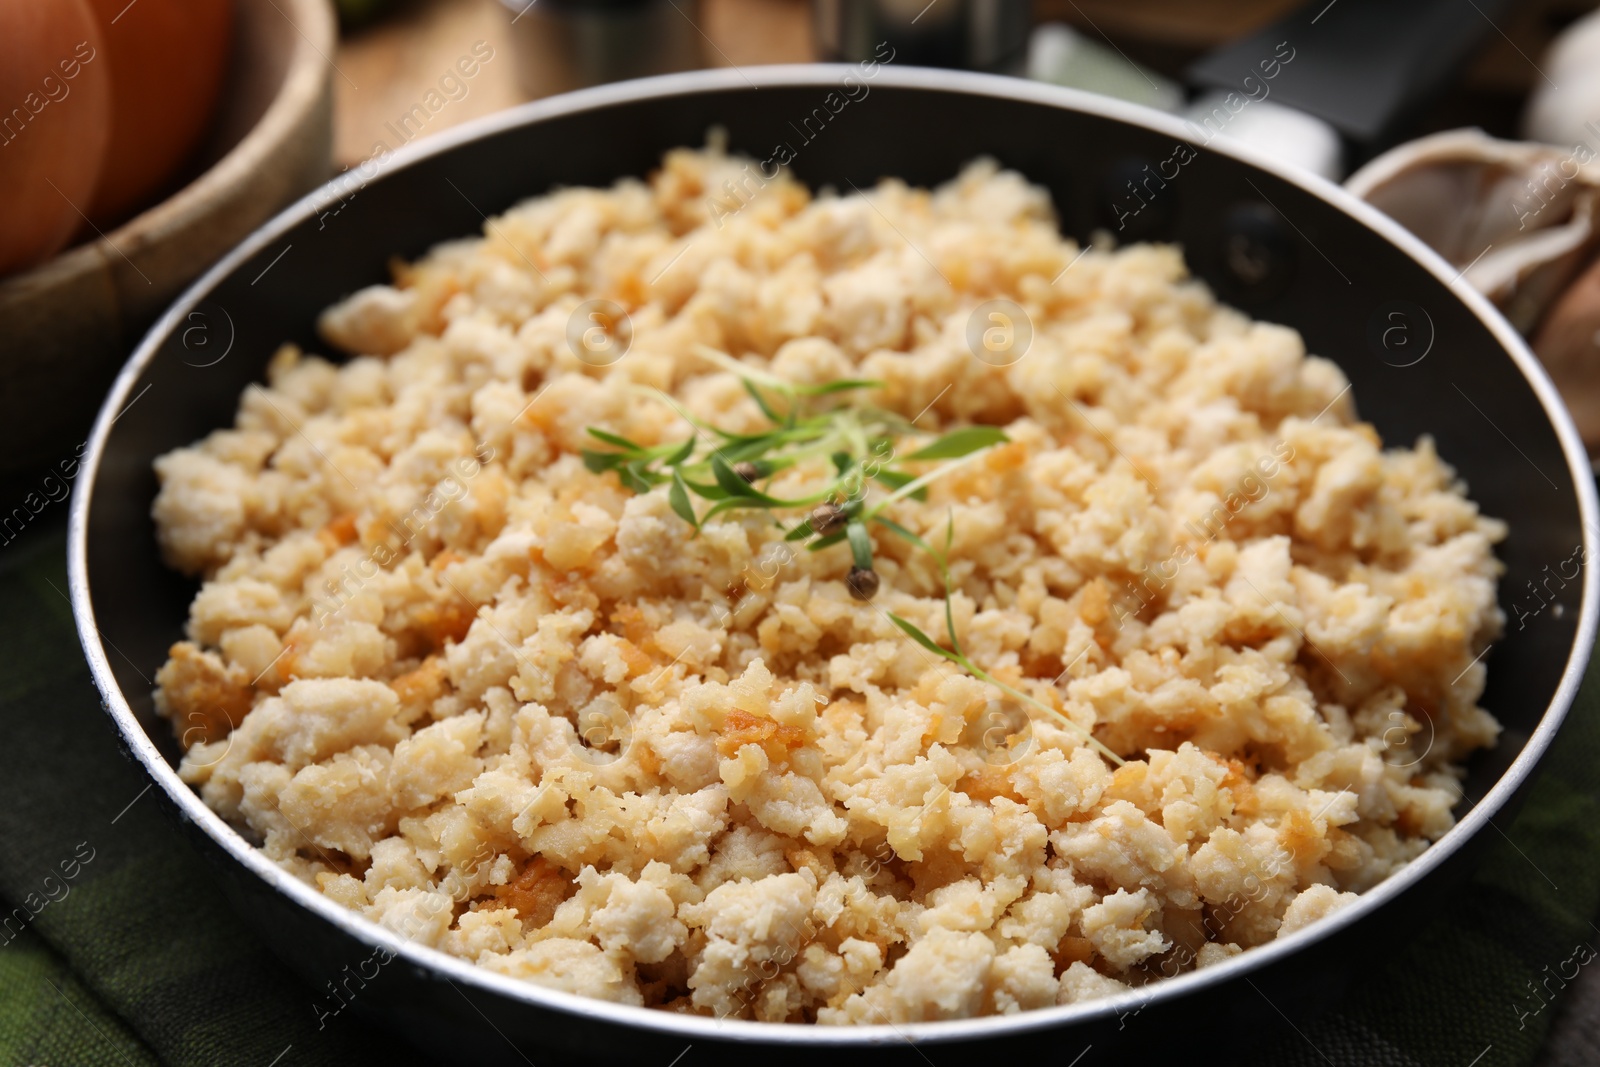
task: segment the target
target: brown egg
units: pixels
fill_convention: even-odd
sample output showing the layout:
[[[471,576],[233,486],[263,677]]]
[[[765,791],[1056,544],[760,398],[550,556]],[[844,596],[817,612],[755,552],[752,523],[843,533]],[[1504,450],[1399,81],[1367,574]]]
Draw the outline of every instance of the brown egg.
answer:
[[[100,23],[112,80],[111,140],[90,215],[101,227],[109,227],[161,198],[167,192],[201,142],[214,115],[230,51],[232,23],[232,0],[88,0]]]
[[[31,265],[59,251],[85,221],[80,211],[88,212],[109,138],[111,81],[97,24],[85,0],[0,0],[0,276]]]

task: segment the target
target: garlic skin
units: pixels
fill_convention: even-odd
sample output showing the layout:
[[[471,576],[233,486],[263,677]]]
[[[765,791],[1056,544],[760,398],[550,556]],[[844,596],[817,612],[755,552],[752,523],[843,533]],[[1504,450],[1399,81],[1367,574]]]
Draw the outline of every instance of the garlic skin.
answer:
[[[1400,145],[1369,162],[1346,182],[1347,189],[1399,221],[1459,269],[1466,281],[1489,297],[1524,334],[1534,329],[1569,282],[1600,248],[1600,150],[1583,143],[1568,149],[1494,139],[1473,128],[1440,133]]]
[[[1448,131],[1403,144],[1372,160],[1345,183],[1348,190],[1398,220],[1459,270],[1462,279],[1486,295],[1530,341],[1570,409],[1591,455],[1600,457],[1600,259],[1600,124],[1595,124],[1588,141],[1578,140],[1566,147],[1494,139],[1477,130]],[[1592,114],[1600,115],[1599,97]]]

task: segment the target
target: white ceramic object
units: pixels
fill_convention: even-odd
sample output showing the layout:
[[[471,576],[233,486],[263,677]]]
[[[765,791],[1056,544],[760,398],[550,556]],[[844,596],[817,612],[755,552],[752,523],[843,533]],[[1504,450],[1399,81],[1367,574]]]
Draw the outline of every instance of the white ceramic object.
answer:
[[[1339,135],[1332,125],[1313,115],[1263,99],[1255,100],[1238,93],[1218,90],[1202,95],[1183,112],[1185,116],[1209,136],[1220,136],[1249,146],[1282,162],[1290,164],[1335,182],[1343,175],[1343,151]]]
[[[1064,23],[1050,23],[1036,27],[1029,39],[1025,72],[1030,79],[1094,92],[1169,111],[1177,111],[1182,105],[1185,96],[1179,84],[1126,58]]]

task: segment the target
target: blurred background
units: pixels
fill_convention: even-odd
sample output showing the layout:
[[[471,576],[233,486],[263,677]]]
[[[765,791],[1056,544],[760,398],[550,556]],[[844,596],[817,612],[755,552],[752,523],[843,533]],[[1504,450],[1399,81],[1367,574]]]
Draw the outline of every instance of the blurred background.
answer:
[[[44,752],[56,733],[18,734],[18,720],[57,718],[61,735],[105,739],[58,585],[67,502],[90,425],[112,381],[145,332],[188,284],[278,211],[332,178],[349,197],[397,150],[508,107],[572,89],[674,70],[862,60],[977,70],[1074,88],[1164,110],[1185,122],[1195,148],[1224,139],[1344,186],[1416,233],[1507,315],[1555,378],[1593,455],[1600,454],[1600,16],[1591,0],[0,0],[0,548],[11,642],[0,666],[0,700],[13,714],[11,817],[0,830],[7,893],[36,879],[24,848],[17,827],[55,825],[61,798],[27,788],[19,765],[78,766],[79,748]],[[1600,968],[1590,969],[1551,1029],[1541,1067],[1600,1062]],[[49,1018],[21,963],[23,946],[0,958],[0,988],[18,1008],[0,1017],[0,1044],[23,1018]],[[91,1004],[70,967],[36,947],[42,1003]],[[163,950],[172,939],[146,908],[107,913]],[[137,808],[118,831],[130,852],[165,847],[168,830],[139,830]],[[201,319],[183,339],[195,367],[221,359]],[[72,962],[103,956],[104,926],[85,921]],[[1546,857],[1572,852],[1562,820],[1548,817]],[[84,793],[122,789],[132,773],[111,753],[113,772]],[[82,1018],[136,1046],[112,1011]],[[187,875],[156,863],[139,877],[160,888]],[[1106,199],[1137,195],[1148,174],[1128,174]],[[183,929],[230,928],[217,905]],[[172,951],[224,969],[185,940]],[[1471,967],[1492,970],[1474,933]],[[905,138],[938,137],[938,130],[907,129]],[[216,995],[248,1002],[230,985]]]
[[[868,13],[883,29],[865,49],[902,28],[899,38],[923,37],[895,62],[969,66],[1027,75],[1030,44],[1036,55],[1035,76],[1067,73],[1060,80],[1152,103],[1162,102],[1130,65],[1141,64],[1179,87],[1193,63],[1223,46],[1240,42],[1306,5],[1290,0],[1064,0],[974,3],[953,0],[863,3],[835,0],[661,0],[642,3],[498,0],[339,0],[344,24],[336,60],[349,79],[335,78],[335,161],[344,167],[365,159],[375,141],[386,139],[385,126],[425,94],[469,42],[483,39],[508,55],[508,61],[488,64],[466,99],[442,112],[430,132],[551,92],[656,70],[804,62],[842,58],[836,20]],[[1463,0],[1456,0],[1454,15],[1479,22],[1481,45],[1454,70],[1451,86],[1412,123],[1411,134],[1474,125],[1498,136],[1515,137],[1530,93],[1541,81],[1534,64],[1555,38],[1595,7],[1584,0],[1534,0],[1478,6],[1495,13],[1499,33]],[[1038,69],[1059,46],[1061,28],[1088,47],[1108,50],[1112,62],[1087,60],[1077,72]],[[637,9],[662,25],[656,50],[630,56],[625,27]],[[936,32],[959,20],[952,15],[967,15],[969,54],[943,45]],[[547,59],[536,39],[545,39],[560,58]],[[985,29],[998,39],[983,55]],[[1384,4],[1390,18],[1407,4]],[[615,26],[608,54],[606,24]]]
[[[1197,147],[1221,137],[1338,182],[1411,228],[1502,308],[1551,369],[1594,452],[1600,452],[1600,225],[1600,17],[1582,0],[734,0],[0,0],[0,289],[0,484],[20,484],[81,442],[102,395],[141,335],[189,282],[278,210],[330,178],[367,176],[395,150],[487,114],[569,89],[675,70],[894,57],[892,63],[979,70],[1077,88],[1161,109],[1184,119]],[[0,542],[32,517],[0,510]]]
[[[12,207],[0,224],[0,477],[20,476],[81,440],[99,398],[139,337],[186,284],[273,213],[325,180],[464,122],[553,93],[637,76],[695,68],[866,59],[887,41],[897,65],[964,67],[1067,85],[1163,109],[1188,119],[1198,144],[1227,137],[1351,187],[1423,236],[1528,334],[1561,382],[1593,448],[1600,448],[1600,380],[1593,373],[1600,304],[1591,222],[1600,166],[1600,25],[1585,0],[1071,0],[60,0],[0,0],[0,193]]]

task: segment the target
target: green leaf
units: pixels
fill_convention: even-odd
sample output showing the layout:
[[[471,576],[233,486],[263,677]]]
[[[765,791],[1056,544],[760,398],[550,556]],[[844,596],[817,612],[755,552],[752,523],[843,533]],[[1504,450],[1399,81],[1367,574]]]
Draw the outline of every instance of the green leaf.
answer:
[[[768,499],[762,493],[732,470],[732,468],[719,452],[711,457],[712,471],[718,485],[731,497],[755,499]]]
[[[773,439],[775,435],[765,435],[759,438],[743,442],[731,442],[717,449],[717,454],[730,464],[746,461],[755,461],[781,443]]]
[[[745,498],[730,497],[715,504],[701,519],[702,526],[713,518],[736,509],[769,510],[775,507],[784,506],[779,503]]]
[[[854,390],[882,388],[885,383],[880,380],[852,379],[840,379],[818,385],[793,385],[794,393],[804,396],[821,396]]]
[[[729,498],[736,498],[744,502],[743,506],[766,508],[803,506],[811,501],[803,499],[799,500],[787,500],[772,497],[756,489],[735,473],[725,459],[719,454],[714,454],[711,458],[712,470],[718,484],[727,494]]]
[[[677,514],[697,530],[700,526],[689,498],[687,488],[680,472],[674,468],[672,475],[671,486],[668,493],[669,503],[673,510]]]
[[[946,477],[965,466],[985,457],[981,450],[963,457],[940,464],[911,482],[876,502],[867,512],[867,518],[875,517],[900,499],[911,496],[936,480]]]
[[[624,465],[617,470],[625,487],[641,495],[649,492],[653,487],[647,482],[631,467]]]
[[[870,536],[864,524],[858,521],[852,521],[847,524],[846,531],[851,548],[854,565],[862,570],[871,569],[873,565],[872,544]]]
[[[808,517],[785,534],[785,541],[794,541],[801,540],[811,535],[814,532]]]
[[[665,458],[664,462],[666,466],[676,467],[682,464],[692,453],[697,439],[691,435],[679,449]]]
[[[770,434],[766,433],[758,434],[744,434],[729,432],[713,426],[697,424],[696,425],[713,433],[727,443],[734,444],[766,439]]]
[[[747,460],[756,460],[774,449],[793,443],[803,443],[815,440],[830,431],[826,426],[803,424],[755,435],[745,435],[731,440],[717,450],[729,464]]]
[[[759,434],[743,434],[730,432],[710,424],[698,418],[682,407],[680,403],[670,395],[659,389],[651,389],[654,395],[673,409],[678,415],[695,428],[712,434],[728,444],[737,444],[771,438],[773,431],[769,431]]]
[[[626,457],[621,453],[606,453],[583,449],[581,453],[584,466],[593,473],[600,474],[617,468]]]
[[[838,474],[842,475],[848,471],[855,463],[855,459],[847,451],[837,451],[831,454],[830,458]]]
[[[644,447],[624,437],[593,427],[587,427],[586,432],[590,435],[608,444],[633,452],[639,452],[644,451]]]
[[[807,549],[813,552],[838,544],[846,538],[847,530],[837,530],[808,544]]]
[[[729,495],[719,486],[711,484],[706,484],[684,479],[687,488],[705,499],[716,501],[727,499]]]
[[[873,478],[893,489],[900,489],[914,481],[916,477],[902,472],[890,470],[880,470]],[[908,495],[912,499],[922,502],[927,501],[927,491],[925,487],[914,490]]]
[[[878,516],[871,520],[884,526],[897,535],[914,545],[929,553],[937,558],[937,554],[921,537],[902,525],[884,517]]]
[[[773,409],[751,380],[747,378],[741,378],[741,384],[746,392],[751,396],[765,417],[775,424],[781,424],[786,420]]]
[[[943,658],[959,664],[962,659],[957,654],[940,646],[913,624],[897,615],[890,613],[888,618],[897,626],[923,648]]]
[[[927,446],[909,455],[908,460],[930,460],[959,458],[992,445],[1009,441],[1007,435],[997,427],[985,426],[968,426],[945,434]]]
[[[745,506],[743,502],[734,497],[715,503],[701,518],[702,527],[713,519],[735,508]]]

